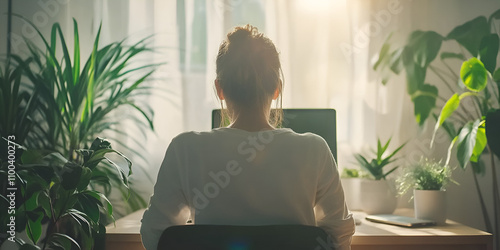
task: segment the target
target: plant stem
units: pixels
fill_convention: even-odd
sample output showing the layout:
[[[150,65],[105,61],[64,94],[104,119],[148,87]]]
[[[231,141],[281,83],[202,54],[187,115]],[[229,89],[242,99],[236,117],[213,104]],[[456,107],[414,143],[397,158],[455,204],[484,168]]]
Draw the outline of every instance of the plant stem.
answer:
[[[456,71],[453,71],[453,70],[444,60],[442,61],[443,63],[451,73],[454,77],[457,82],[459,78],[459,75],[454,72]]]
[[[498,234],[500,232],[499,230],[500,222],[499,220],[500,218],[497,212],[500,204],[500,197],[499,193],[497,176],[496,172],[495,161],[494,157],[495,158],[494,154],[489,145],[487,145],[490,153],[490,157],[492,166],[492,172],[493,190],[493,194],[494,202],[493,200],[494,208],[495,229],[496,247],[500,246],[500,238]]]
[[[486,228],[488,232],[493,233],[491,224],[488,213],[486,207],[481,191],[480,187],[478,182],[476,173],[471,169],[473,176],[474,181],[479,198],[484,221]]]
[[[467,117],[469,119],[465,119],[470,121],[471,120],[473,121],[477,119],[473,116],[466,110],[465,109],[463,105],[460,105],[460,109],[464,111],[464,113]]]
[[[7,61],[10,61],[11,53],[11,42],[12,24],[12,0],[9,0],[8,3],[8,12],[7,31]]]
[[[429,69],[435,73],[445,84],[452,93],[454,93],[457,91],[453,90],[453,89],[446,80],[433,66],[429,66]]]
[[[452,79],[456,78],[456,75],[455,74],[451,74],[447,72],[446,71],[441,69],[437,67],[433,67],[433,70],[437,71],[435,72],[440,72],[445,75],[449,77],[450,78],[454,78]]]
[[[462,122],[462,125],[466,123],[469,119],[467,118],[457,110],[457,111],[454,112],[454,114],[455,114],[460,118],[463,120],[459,120]],[[463,109],[464,108],[460,109],[463,110]],[[474,120],[473,118],[472,120]]]
[[[498,89],[495,89],[495,86],[499,86],[500,85],[495,85],[497,84],[493,81],[489,81],[491,82],[487,85],[490,85],[494,96],[495,96],[497,101],[499,101],[500,104],[500,99],[499,97],[500,93],[500,89],[496,88]]]
[[[480,100],[478,96],[473,96],[474,101],[473,104],[474,108],[476,112],[479,116],[480,117],[484,116],[483,115],[481,111],[481,109],[479,105],[480,105]]]

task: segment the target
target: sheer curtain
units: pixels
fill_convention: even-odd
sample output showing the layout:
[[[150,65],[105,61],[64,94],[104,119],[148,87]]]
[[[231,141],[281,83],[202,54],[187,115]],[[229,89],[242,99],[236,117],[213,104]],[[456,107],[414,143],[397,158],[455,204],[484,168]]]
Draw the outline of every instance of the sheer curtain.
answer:
[[[369,4],[351,4],[344,0],[318,0],[314,1],[300,0],[228,0],[128,1],[108,0],[94,2],[95,11],[94,26],[102,19],[105,39],[116,40],[126,36],[133,41],[154,33],[153,44],[158,51],[154,57],[144,59],[167,63],[158,70],[154,87],[158,89],[149,101],[155,111],[156,134],[149,134],[143,145],[148,150],[149,164],[147,168],[150,176],[155,177],[167,146],[174,136],[185,131],[210,129],[212,108],[219,108],[212,85],[215,78],[215,60],[219,44],[234,26],[249,24],[256,26],[274,41],[280,52],[285,80],[283,108],[333,108],[337,110],[338,158],[340,167],[354,167],[352,154],[369,145],[375,145],[377,135],[385,140],[394,135],[401,123],[402,103],[404,95],[396,94],[401,89],[385,88],[377,83],[370,70],[371,43],[359,44],[353,41],[360,32],[365,32],[362,27],[369,19],[364,18],[370,10]],[[149,196],[154,181],[141,182],[143,194]]]

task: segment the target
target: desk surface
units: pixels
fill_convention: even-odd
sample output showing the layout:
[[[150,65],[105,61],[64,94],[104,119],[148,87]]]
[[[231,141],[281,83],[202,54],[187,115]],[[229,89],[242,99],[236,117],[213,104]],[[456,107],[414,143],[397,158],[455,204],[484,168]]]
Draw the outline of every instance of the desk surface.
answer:
[[[424,246],[426,250],[437,249],[472,250],[492,250],[492,242],[493,238],[491,234],[448,220],[447,225],[421,228],[407,228],[377,223],[371,222],[364,219],[365,213],[353,211],[354,217],[361,220],[361,224],[356,226],[356,230],[352,242],[352,250],[361,250],[366,249],[375,250],[406,249],[404,250],[422,249]],[[140,210],[131,214],[116,221],[116,227],[110,224],[107,228],[106,243],[106,249],[111,250],[136,250],[143,249],[139,233],[140,229],[140,220],[145,210]],[[398,209],[394,214],[409,216],[413,216],[413,211],[409,209]]]

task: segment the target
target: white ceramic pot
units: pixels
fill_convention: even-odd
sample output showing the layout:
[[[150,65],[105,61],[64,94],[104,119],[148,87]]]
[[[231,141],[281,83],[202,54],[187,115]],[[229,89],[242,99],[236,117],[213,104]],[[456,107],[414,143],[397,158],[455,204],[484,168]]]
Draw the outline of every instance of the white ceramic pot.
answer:
[[[396,191],[387,180],[374,180],[362,179],[361,182],[361,196],[360,194],[362,210],[368,214],[392,214],[396,208],[397,204]]]
[[[345,199],[349,210],[362,210],[360,195],[361,197],[361,179],[359,178],[341,178],[341,181],[345,196]]]
[[[446,192],[437,190],[414,190],[414,203],[415,217],[421,219],[426,219],[434,221],[439,225],[443,225],[446,224]]]

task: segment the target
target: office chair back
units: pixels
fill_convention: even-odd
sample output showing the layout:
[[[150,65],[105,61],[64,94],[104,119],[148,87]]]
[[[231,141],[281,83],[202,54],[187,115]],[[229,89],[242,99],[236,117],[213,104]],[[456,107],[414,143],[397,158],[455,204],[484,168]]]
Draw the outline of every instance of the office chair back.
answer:
[[[184,225],[182,226],[173,226],[166,229],[163,233],[159,241],[158,250],[217,250],[274,250],[284,249],[299,250],[316,250],[325,249],[332,250],[331,241],[325,231],[318,227],[301,225],[280,225],[258,226],[241,226],[219,225]]]

